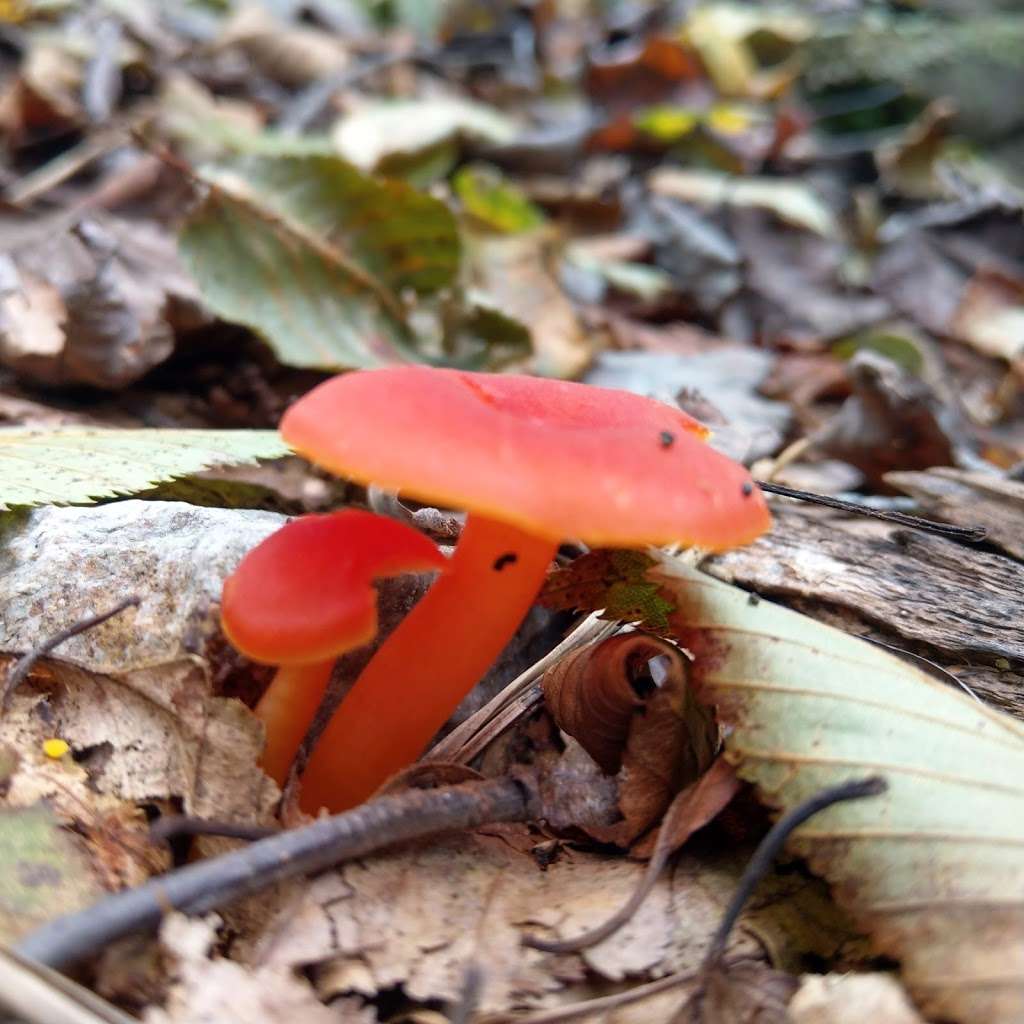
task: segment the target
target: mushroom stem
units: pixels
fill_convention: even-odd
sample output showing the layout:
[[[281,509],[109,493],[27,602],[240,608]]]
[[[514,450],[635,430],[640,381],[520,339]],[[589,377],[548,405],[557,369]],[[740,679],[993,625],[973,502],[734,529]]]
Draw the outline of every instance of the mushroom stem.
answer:
[[[331,660],[280,667],[255,708],[255,714],[265,725],[266,743],[261,761],[264,771],[281,786],[284,782],[301,743],[313,719],[325,692],[335,662]]]
[[[558,544],[481,515],[469,515],[447,573],[441,576],[373,656],[322,735],[302,780],[301,805],[313,814],[323,806],[336,813],[362,802],[398,771],[413,762],[510,640],[534,601]]]

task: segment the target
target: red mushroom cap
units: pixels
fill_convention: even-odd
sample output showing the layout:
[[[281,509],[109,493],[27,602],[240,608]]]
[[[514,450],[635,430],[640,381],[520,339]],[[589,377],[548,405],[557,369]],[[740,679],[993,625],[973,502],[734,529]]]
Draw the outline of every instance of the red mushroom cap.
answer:
[[[235,647],[252,659],[274,665],[288,665],[327,660],[370,641],[377,631],[377,596],[372,586],[373,579],[407,572],[444,570],[448,561],[433,542],[423,534],[392,519],[357,510],[346,510],[324,515],[309,515],[293,520],[248,552],[234,573],[224,583],[221,612],[223,629]]]
[[[679,542],[717,550],[751,541],[771,524],[765,502],[746,470],[705,444],[706,428],[676,408],[631,393],[548,379],[402,366],[352,373],[325,381],[292,406],[280,425],[285,440],[313,462],[346,477],[399,490],[418,499],[466,509],[512,524],[553,541],[573,537],[595,545],[635,546]]]

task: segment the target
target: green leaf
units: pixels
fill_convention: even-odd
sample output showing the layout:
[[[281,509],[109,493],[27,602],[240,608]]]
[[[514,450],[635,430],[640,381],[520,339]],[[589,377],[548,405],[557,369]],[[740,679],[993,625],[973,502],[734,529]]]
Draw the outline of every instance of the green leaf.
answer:
[[[395,294],[409,288],[421,295],[452,285],[460,266],[461,244],[456,219],[445,204],[402,181],[373,178],[337,156],[275,157],[262,156],[223,164],[204,173],[210,181],[259,205],[281,220],[296,225],[352,260]]]
[[[33,806],[0,811],[0,943],[8,945],[27,932],[53,918],[86,907],[103,894],[83,852],[63,829],[53,813],[44,803]]]
[[[857,352],[865,349],[876,352],[891,360],[909,373],[920,375],[924,368],[924,354],[918,342],[908,333],[899,333],[889,330],[868,330],[835,342],[831,347],[832,353],[841,359],[850,360]]]
[[[490,165],[477,163],[465,166],[453,177],[453,187],[466,212],[489,227],[502,232],[512,233],[529,230],[543,224],[546,218],[541,210],[516,186],[505,178],[498,169]]]
[[[929,1017],[967,1021],[1020,1021],[1024,991],[1024,726],[878,647],[715,580],[666,555],[648,574],[679,607],[670,619],[674,636],[693,654],[692,679],[705,700],[715,704],[728,733],[725,747],[741,776],[755,784],[766,803],[785,811],[839,781],[878,774],[886,779],[889,791],[880,797],[833,806],[794,832],[793,848],[834,885],[837,896],[872,935],[879,949],[902,960],[904,980]]]
[[[120,496],[146,490],[156,483],[215,466],[247,463],[284,456],[290,452],[275,431],[245,430],[114,429],[67,428],[52,430],[0,429],[0,508],[46,504],[88,503],[105,497]]]
[[[396,296],[404,289],[424,294],[450,285],[457,273],[461,252],[456,223],[445,205],[401,182],[373,180],[336,156],[278,158],[256,157],[205,172],[211,183],[209,195],[190,218],[180,238],[182,256],[202,290],[206,302],[222,317],[258,330],[285,364],[322,369],[364,368],[398,360],[419,360],[405,313]]]

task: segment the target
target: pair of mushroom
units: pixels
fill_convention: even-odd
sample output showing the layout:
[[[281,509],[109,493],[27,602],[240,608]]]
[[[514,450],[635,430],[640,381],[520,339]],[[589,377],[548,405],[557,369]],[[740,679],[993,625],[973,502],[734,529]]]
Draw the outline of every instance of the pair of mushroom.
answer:
[[[397,367],[345,374],[320,385],[290,408],[280,425],[283,437],[296,451],[340,476],[402,492],[418,500],[469,510],[455,553],[446,560],[429,540],[403,525],[355,510],[296,519],[251,552],[224,586],[223,619],[228,636],[249,656],[282,666],[257,709],[268,735],[264,766],[282,779],[321,697],[337,655],[372,638],[377,623],[371,581],[400,571],[437,570],[439,578],[373,656],[326,728],[302,779],[302,806],[339,811],[363,801],[390,776],[413,761],[508,642],[533,602],[560,542],[571,537],[598,546],[634,547],[683,542],[715,551],[751,541],[771,522],[762,496],[745,469],[705,444],[705,428],[678,409],[629,393],[552,380],[415,367]],[[289,622],[297,609],[305,622]]]

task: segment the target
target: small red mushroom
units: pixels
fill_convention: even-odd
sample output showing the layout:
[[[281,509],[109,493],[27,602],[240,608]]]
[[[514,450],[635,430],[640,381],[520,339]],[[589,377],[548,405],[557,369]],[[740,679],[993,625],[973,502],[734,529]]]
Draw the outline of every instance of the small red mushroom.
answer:
[[[249,552],[223,586],[221,616],[224,632],[238,650],[255,661],[280,666],[255,711],[266,727],[266,744],[262,760],[263,767],[280,785],[283,781],[324,694],[336,657],[371,641],[377,631],[375,579],[407,572],[445,570],[448,561],[428,537],[392,519],[357,510],[347,510],[324,515],[309,515],[292,520]]]
[[[314,463],[362,483],[374,483],[424,501],[466,509],[470,513],[449,568],[373,656],[326,730],[303,777],[302,805],[313,812],[323,805],[336,812],[362,801],[393,773],[413,761],[506,644],[534,600],[559,542],[572,537],[593,545],[633,547],[680,542],[717,550],[750,542],[771,524],[765,502],[746,470],[705,444],[706,429],[676,408],[626,392],[545,379],[414,367],[398,367],[352,373],[324,382],[291,407],[280,425],[285,440]]]

